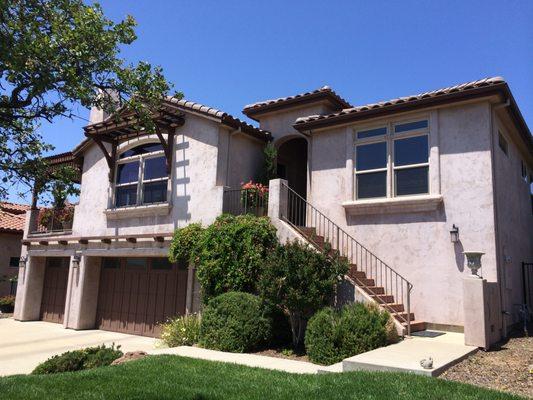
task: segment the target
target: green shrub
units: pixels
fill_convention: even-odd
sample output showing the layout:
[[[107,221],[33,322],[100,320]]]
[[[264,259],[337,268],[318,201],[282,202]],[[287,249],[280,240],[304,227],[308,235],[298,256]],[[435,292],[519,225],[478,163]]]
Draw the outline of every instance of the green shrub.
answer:
[[[230,291],[237,291],[251,293],[257,293],[257,283],[264,263],[267,256],[277,244],[276,230],[270,223],[269,219],[264,217],[259,218],[251,215],[234,216],[225,214],[217,218],[213,224],[206,228],[200,240],[197,250],[197,276],[202,288],[203,302],[207,303],[211,298]]]
[[[199,339],[200,323],[200,317],[196,314],[192,314],[190,315],[182,316],[171,319],[162,326],[161,340],[169,347],[183,346],[185,345],[190,346],[197,343]]]
[[[195,263],[195,257],[197,252],[197,248],[204,231],[200,223],[192,223],[183,228],[180,228],[175,231],[169,250],[169,260],[174,263],[180,260],[184,260]]]
[[[40,364],[33,370],[32,374],[36,375],[41,374],[48,374],[73,371],[76,371],[110,365],[116,359],[124,354],[120,350],[120,346],[115,347],[114,344],[108,348],[105,345],[66,352],[52,357]]]
[[[305,346],[310,360],[316,363],[328,365],[338,362],[348,357],[380,347],[387,345],[387,337],[386,326],[390,318],[389,314],[373,306],[368,306],[362,303],[355,303],[343,307],[339,312],[328,307],[318,312],[310,319],[305,337]]]
[[[292,334],[293,345],[296,349],[301,346],[303,342],[307,321],[315,312],[329,303],[333,295],[335,286],[348,269],[348,264],[328,249],[321,253],[306,245],[295,241],[279,246],[269,255],[262,273],[259,285],[262,298],[270,304],[277,305],[289,318]]]
[[[258,297],[247,293],[237,292],[228,292],[210,300],[203,312],[200,328],[200,343],[202,347],[223,351],[242,352],[253,350],[266,343],[270,336],[271,322],[265,314],[263,305]]]

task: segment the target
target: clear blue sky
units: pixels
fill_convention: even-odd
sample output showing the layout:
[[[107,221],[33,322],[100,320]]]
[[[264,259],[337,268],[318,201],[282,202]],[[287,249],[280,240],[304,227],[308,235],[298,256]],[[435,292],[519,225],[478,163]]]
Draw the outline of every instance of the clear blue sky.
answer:
[[[533,130],[533,1],[310,1],[128,1],[104,0],[100,2],[109,17],[116,21],[131,13],[138,22],[138,40],[123,50],[123,56],[130,61],[143,60],[163,66],[166,75],[187,98],[218,108],[240,117],[243,106],[251,102],[309,91],[327,84],[348,101],[356,105],[408,95],[491,76],[501,75],[507,80],[529,126]],[[87,122],[80,120],[58,120],[52,125],[43,125],[41,130],[46,140],[56,146],[55,152],[68,151],[83,139],[81,127]],[[79,110],[81,116],[88,119],[88,110]]]

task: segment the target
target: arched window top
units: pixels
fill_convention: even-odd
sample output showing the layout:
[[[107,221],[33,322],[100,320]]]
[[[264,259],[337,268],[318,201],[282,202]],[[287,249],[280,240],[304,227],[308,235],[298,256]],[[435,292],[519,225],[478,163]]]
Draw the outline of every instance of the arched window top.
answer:
[[[163,151],[163,147],[161,143],[145,143],[129,149],[123,152],[119,155],[119,159],[150,153],[159,151]]]

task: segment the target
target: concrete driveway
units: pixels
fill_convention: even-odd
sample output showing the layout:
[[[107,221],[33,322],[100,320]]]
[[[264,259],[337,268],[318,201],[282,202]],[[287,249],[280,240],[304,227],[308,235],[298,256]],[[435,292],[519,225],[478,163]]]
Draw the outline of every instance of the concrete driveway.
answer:
[[[147,351],[154,349],[157,340],[153,338],[132,335],[98,330],[90,330],[76,331],[69,329],[64,329],[62,325],[40,321],[26,322],[19,322],[7,317],[7,319],[0,319],[0,376],[29,373],[41,362],[54,355],[71,350],[104,344],[109,345],[113,344],[120,345],[123,352],[140,350]]]

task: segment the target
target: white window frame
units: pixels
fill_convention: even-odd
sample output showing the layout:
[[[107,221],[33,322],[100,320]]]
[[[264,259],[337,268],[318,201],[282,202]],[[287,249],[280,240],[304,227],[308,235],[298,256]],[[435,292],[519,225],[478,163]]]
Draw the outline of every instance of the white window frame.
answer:
[[[353,194],[354,201],[369,201],[390,198],[397,198],[417,196],[428,196],[431,192],[431,176],[430,171],[431,167],[430,152],[431,148],[430,125],[430,118],[428,114],[414,118],[385,121],[359,127],[355,129],[353,134],[354,138],[353,155],[354,159],[353,168],[354,189]],[[396,140],[418,137],[427,136],[428,152],[428,161],[424,163],[413,164],[398,166],[395,165],[394,145]],[[423,193],[404,195],[397,195],[396,175],[396,171],[410,169],[419,168],[422,167],[427,167],[428,192]],[[357,171],[357,147],[361,145],[371,144],[386,142],[387,162],[386,167],[377,169]],[[386,181],[386,197],[361,198],[357,198],[357,179],[358,175],[375,172],[383,172],[385,170],[387,174]],[[405,132],[395,133],[394,130],[395,126],[424,120],[427,121],[427,127],[410,130]],[[379,128],[386,128],[386,133],[382,135],[359,139],[357,135],[361,132]]]
[[[122,150],[117,156],[115,172],[113,196],[112,200],[113,208],[123,208],[134,207],[144,205],[151,205],[168,203],[169,199],[168,187],[168,183],[170,179],[170,175],[168,174],[164,177],[144,180],[145,161],[150,158],[165,157],[164,149],[148,153],[126,157],[119,159],[120,155],[133,148],[140,146],[160,143],[158,142],[144,142],[134,146]],[[143,187],[145,183],[160,182],[165,180],[167,183],[167,200],[162,202],[144,203],[143,200],[144,192]],[[139,161],[139,172],[137,182],[131,182],[118,184],[117,182],[119,165],[129,163],[135,161]],[[136,198],[136,204],[117,206],[116,201],[117,189],[121,187],[131,186],[133,185],[137,185]]]

